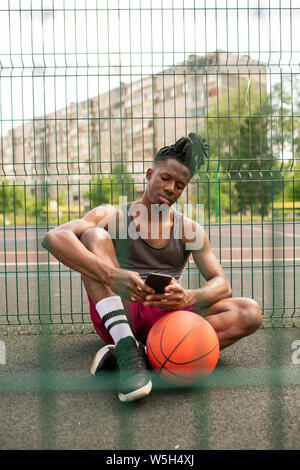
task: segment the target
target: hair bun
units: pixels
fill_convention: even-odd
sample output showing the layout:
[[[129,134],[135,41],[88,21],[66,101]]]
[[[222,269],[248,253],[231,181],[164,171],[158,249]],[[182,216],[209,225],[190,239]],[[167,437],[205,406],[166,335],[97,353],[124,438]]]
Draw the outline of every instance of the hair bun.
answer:
[[[206,139],[203,137],[194,133],[189,133],[188,137],[190,140],[192,144],[192,154],[195,159],[196,167],[197,169],[201,168],[199,167],[204,164],[204,158],[208,159],[209,145]]]

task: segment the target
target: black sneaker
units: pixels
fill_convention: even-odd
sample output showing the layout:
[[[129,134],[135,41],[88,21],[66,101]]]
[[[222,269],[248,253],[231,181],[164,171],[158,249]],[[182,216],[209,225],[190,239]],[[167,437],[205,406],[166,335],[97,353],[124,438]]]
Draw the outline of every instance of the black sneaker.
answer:
[[[138,347],[141,351],[144,358],[145,363],[148,370],[152,370],[152,368],[147,356],[147,353],[146,346],[144,346],[142,342],[139,342],[139,346]]]
[[[116,350],[116,355],[118,363],[120,375],[119,382],[119,388],[118,393],[120,401],[125,402],[133,401],[144,397],[150,393],[152,388],[152,383],[148,372],[146,366],[144,355],[145,354],[144,349],[141,345],[137,346],[135,339],[132,337],[127,337],[122,339],[117,343]]]
[[[104,370],[106,371],[115,370],[118,368],[116,354],[115,356],[115,351],[116,345],[106,345],[101,348],[96,354],[93,360],[91,367],[91,374],[95,375]]]

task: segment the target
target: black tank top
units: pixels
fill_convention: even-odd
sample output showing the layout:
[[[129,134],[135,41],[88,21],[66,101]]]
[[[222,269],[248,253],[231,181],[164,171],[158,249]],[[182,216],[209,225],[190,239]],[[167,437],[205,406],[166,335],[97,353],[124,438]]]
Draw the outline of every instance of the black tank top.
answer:
[[[124,216],[127,217],[127,229],[125,230],[124,239],[118,238],[112,240],[114,245],[118,261],[121,268],[138,272],[144,281],[148,274],[152,272],[167,274],[171,275],[180,283],[182,278],[182,274],[191,252],[184,249],[182,238],[182,215],[177,211],[173,210],[174,215],[173,226],[169,239],[163,247],[159,248],[154,247],[141,237],[133,239],[129,236],[128,231],[131,222],[135,223],[130,212],[131,203],[121,206]]]

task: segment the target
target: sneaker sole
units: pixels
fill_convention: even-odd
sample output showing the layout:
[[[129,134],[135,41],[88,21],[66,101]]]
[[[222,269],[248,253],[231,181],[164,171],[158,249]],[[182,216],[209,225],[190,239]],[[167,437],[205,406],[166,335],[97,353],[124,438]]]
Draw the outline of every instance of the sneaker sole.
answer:
[[[115,345],[106,345],[108,346],[103,346],[96,354],[93,360],[90,371],[92,375],[96,375],[95,374],[100,363],[102,359],[109,350],[111,350],[115,349]]]
[[[127,394],[123,394],[119,391],[118,395],[121,402],[129,402],[137,400],[142,398],[146,396],[151,392],[152,388],[152,384],[151,379],[145,386],[139,389],[134,391]]]

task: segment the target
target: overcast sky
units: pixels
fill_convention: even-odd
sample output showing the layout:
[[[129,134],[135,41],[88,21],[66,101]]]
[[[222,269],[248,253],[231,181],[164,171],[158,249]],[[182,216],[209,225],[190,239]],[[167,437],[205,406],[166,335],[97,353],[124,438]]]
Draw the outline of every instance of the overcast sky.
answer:
[[[20,125],[25,120],[45,115],[67,106],[70,102],[81,101],[115,87],[122,81],[127,82],[181,62],[190,54],[200,55],[219,49],[242,55],[247,54],[268,64],[272,73],[272,83],[279,79],[279,71],[299,73],[300,47],[296,37],[299,33],[300,21],[300,0],[104,0],[0,0],[0,29],[1,33],[0,52],[1,68],[0,72],[1,126],[0,132],[4,135],[11,127]]]

